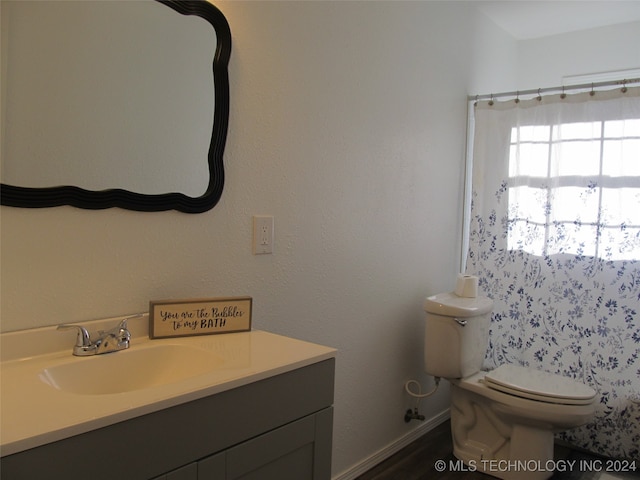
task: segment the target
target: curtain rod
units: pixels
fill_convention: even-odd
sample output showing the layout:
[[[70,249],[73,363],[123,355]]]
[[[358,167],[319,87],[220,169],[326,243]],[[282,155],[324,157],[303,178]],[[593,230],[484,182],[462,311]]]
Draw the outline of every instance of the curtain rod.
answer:
[[[610,81],[594,82],[585,84],[564,86],[543,88],[526,90],[509,92],[505,92],[494,94],[472,95],[468,95],[468,101],[494,99],[504,97],[517,97],[521,95],[541,95],[542,93],[555,92],[565,92],[571,90],[581,90],[612,86],[626,86],[627,84],[640,83],[640,78],[634,78],[630,79]]]

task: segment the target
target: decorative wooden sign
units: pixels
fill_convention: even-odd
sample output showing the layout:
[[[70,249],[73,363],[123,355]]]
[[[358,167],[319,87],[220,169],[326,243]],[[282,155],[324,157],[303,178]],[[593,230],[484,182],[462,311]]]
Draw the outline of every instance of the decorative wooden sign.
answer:
[[[149,314],[149,338],[157,338],[227,333],[243,331],[250,331],[251,325],[252,297],[228,297],[225,298],[150,301]]]

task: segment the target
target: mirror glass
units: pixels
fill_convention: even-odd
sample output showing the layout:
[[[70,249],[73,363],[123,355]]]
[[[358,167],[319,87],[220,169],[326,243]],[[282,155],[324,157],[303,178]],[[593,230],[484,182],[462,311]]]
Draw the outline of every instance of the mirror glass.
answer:
[[[150,0],[68,1],[46,0],[42,1],[2,0],[2,153],[3,205],[7,186],[19,187],[25,196],[47,194],[61,204],[67,203],[86,208],[105,208],[112,206],[142,210],[162,210],[172,208],[190,212],[188,203],[212,194],[220,196],[222,185],[222,155],[228,115],[228,81],[226,75],[226,59],[219,53],[230,50],[230,39],[225,36],[228,27],[221,13],[206,1],[179,2]],[[90,202],[86,205],[58,201],[78,192]],[[95,196],[96,203],[91,203],[93,195],[109,195],[114,200],[108,205]],[[219,32],[220,17],[226,30]],[[14,206],[55,206],[27,204]],[[134,203],[127,206],[127,197]]]

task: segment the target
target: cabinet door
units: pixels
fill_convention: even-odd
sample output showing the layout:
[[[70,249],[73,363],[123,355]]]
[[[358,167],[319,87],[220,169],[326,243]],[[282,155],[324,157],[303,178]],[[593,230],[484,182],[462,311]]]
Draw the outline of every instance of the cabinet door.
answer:
[[[313,464],[315,436],[315,416],[310,416],[289,424],[242,444],[227,451],[227,480],[313,480]]]
[[[288,424],[239,445],[202,460],[198,462],[198,480],[329,480],[331,475],[331,448],[333,416],[333,408],[327,408],[317,413]]]
[[[221,452],[221,453],[208,457],[198,462],[198,480],[226,480],[226,452]]]

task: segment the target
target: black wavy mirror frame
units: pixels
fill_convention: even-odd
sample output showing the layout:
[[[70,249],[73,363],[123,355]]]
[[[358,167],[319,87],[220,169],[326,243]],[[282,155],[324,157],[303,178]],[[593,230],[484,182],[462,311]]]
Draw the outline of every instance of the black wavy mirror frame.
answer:
[[[231,49],[231,38],[230,29],[225,17],[218,9],[206,0],[156,0],[183,15],[193,15],[201,17],[210,23],[216,32],[216,49],[213,61],[214,97],[214,115],[212,135],[208,152],[209,182],[205,193],[198,197],[190,197],[182,193],[142,194],[120,189],[93,191],[74,186],[64,186],[40,188],[21,187],[2,183],[0,187],[1,205],[28,208],[39,208],[69,205],[80,208],[97,210],[115,207],[138,211],[157,211],[176,210],[187,213],[201,213],[212,209],[218,202],[221,197],[224,185],[224,175],[223,156],[228,128],[229,108],[229,94],[228,65]]]

